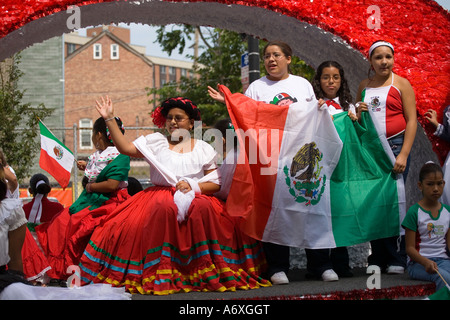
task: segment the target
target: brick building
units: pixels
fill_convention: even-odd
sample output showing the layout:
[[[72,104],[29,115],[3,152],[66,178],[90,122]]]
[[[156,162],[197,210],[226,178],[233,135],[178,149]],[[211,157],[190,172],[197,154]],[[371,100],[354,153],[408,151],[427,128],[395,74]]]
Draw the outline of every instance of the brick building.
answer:
[[[155,106],[148,103],[154,97],[147,97],[146,87],[159,87],[166,82],[179,80],[181,76],[190,77],[193,63],[172,59],[147,56],[145,46],[130,45],[130,29],[113,26],[87,29],[85,37],[74,33],[52,38],[24,49],[21,53],[22,58],[19,67],[24,74],[19,81],[19,89],[25,91],[22,101],[35,106],[43,102],[46,107],[54,110],[52,115],[43,121],[51,131],[80,158],[85,158],[94,151],[91,140],[92,125],[98,117],[94,101],[102,96],[108,95],[112,98],[116,112],[122,119],[126,127],[153,127],[149,114]],[[52,177],[39,167],[39,153],[37,153],[31,171],[33,173],[44,173],[54,182]],[[139,136],[150,131],[128,129],[126,134],[129,140],[133,140]],[[74,141],[74,123],[78,128],[83,127],[87,129],[77,131],[77,145],[75,150]],[[148,178],[148,164],[142,177]],[[75,167],[71,173],[79,172]],[[26,178],[22,183],[29,183]]]
[[[66,127],[71,127],[74,123],[80,128],[78,136],[77,150],[80,157],[90,155],[94,150],[91,139],[91,131],[92,125],[99,116],[95,108],[95,100],[107,95],[112,99],[116,115],[120,116],[126,127],[147,127],[154,126],[149,115],[154,105],[148,104],[147,87],[159,87],[170,81],[178,81],[181,76],[191,76],[192,63],[184,61],[154,57],[145,55],[145,47],[130,45],[130,30],[125,28],[110,26],[87,29],[86,37],[73,34],[65,35],[64,39],[65,47],[65,77],[64,122]],[[141,130],[127,130],[126,135],[130,141],[147,132]],[[73,132],[66,132],[65,143],[69,148],[74,149]]]

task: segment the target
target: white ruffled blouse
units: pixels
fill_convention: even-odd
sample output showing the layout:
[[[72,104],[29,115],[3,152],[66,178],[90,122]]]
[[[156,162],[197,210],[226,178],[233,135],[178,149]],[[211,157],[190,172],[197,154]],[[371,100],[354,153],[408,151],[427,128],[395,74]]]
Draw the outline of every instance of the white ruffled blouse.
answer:
[[[166,137],[160,133],[155,133],[139,138],[133,143],[137,144],[145,140],[145,146],[156,158],[166,168],[178,178],[185,177],[193,179],[197,181],[204,176],[204,171],[218,168],[217,167],[216,160],[217,154],[213,147],[207,143],[201,140],[196,140],[194,147],[191,152],[181,153],[169,149],[169,143]],[[167,180],[153,164],[147,160],[150,165],[150,177],[153,184],[161,186],[170,186],[167,181]]]
[[[105,167],[120,154],[115,146],[109,146],[102,151],[97,150],[89,156],[87,165],[86,166],[84,174],[89,180],[89,182],[95,182],[98,176]],[[125,181],[121,181],[118,188],[126,188],[129,183]]]

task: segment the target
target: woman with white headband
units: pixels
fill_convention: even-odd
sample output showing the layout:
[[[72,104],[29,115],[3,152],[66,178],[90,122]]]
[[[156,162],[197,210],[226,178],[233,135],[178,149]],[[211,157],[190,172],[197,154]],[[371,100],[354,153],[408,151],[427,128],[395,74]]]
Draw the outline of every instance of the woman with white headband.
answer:
[[[396,159],[392,172],[402,174],[405,182],[408,173],[410,152],[416,135],[417,121],[415,95],[412,87],[408,80],[393,73],[394,59],[394,48],[391,43],[384,41],[375,41],[369,49],[369,61],[375,74],[362,81],[359,86],[357,97],[362,102],[358,109],[358,113],[371,109],[376,120],[384,131]],[[406,256],[403,235],[398,242],[399,236],[371,241],[372,254],[368,258],[369,265],[376,265],[390,273],[403,273],[406,266]]]

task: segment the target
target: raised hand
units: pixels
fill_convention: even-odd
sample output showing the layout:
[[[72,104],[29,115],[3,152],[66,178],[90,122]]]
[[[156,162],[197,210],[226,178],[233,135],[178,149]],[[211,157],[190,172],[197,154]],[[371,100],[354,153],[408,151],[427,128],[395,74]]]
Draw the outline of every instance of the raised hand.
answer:
[[[208,93],[210,96],[210,97],[219,102],[224,103],[225,103],[225,98],[223,93],[218,91],[213,88],[209,86],[208,87]]]
[[[101,101],[100,102],[96,100],[96,108],[100,115],[101,116],[105,119],[108,119],[114,117],[114,111],[111,99],[110,100],[109,96],[106,96],[106,98],[101,97]]]

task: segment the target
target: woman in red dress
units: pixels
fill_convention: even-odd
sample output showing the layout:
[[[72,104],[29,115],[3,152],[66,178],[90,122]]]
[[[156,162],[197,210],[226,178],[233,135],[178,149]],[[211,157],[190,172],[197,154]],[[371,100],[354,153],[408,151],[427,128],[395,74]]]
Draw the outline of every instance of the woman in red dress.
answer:
[[[108,120],[114,116],[111,100],[107,99],[97,103],[97,110],[106,120],[114,142],[121,153],[134,157],[144,157],[150,165],[151,179],[155,186],[147,188],[121,204],[93,234],[80,263],[82,283],[104,282],[119,286],[124,286],[132,293],[164,295],[178,292],[201,291],[233,291],[237,289],[251,289],[271,285],[259,276],[265,261],[260,243],[242,233],[239,228],[239,221],[226,213],[223,202],[211,195],[220,189],[220,181],[216,172],[216,151],[204,141],[191,138],[190,133],[195,121],[200,119],[200,112],[190,100],[183,98],[172,98],[165,101],[152,114],[155,125],[166,128],[167,134],[155,133],[139,138],[131,143],[119,134],[117,126]]]

